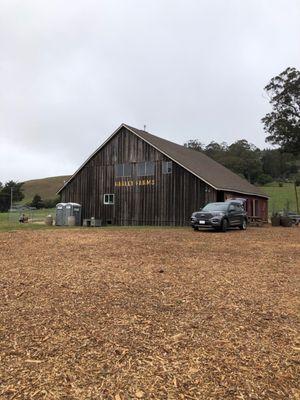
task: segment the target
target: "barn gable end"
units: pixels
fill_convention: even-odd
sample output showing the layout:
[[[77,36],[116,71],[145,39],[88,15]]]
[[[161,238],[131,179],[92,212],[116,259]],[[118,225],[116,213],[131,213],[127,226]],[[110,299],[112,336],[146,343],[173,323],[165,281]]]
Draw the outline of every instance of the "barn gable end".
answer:
[[[216,189],[214,185],[202,179],[188,166],[194,167],[191,163],[186,167],[176,160],[176,156],[180,156],[181,146],[172,143],[161,139],[162,151],[159,147],[159,138],[123,124],[89,158],[60,190],[62,201],[70,201],[82,204],[83,208],[83,218],[94,218],[101,219],[104,224],[131,225],[185,225],[189,223],[191,213],[210,201],[221,200],[225,192]],[[232,179],[233,184],[237,185],[239,180]],[[186,154],[184,150],[182,155],[190,154],[190,149]],[[175,146],[165,147],[169,143]],[[165,170],[169,166],[171,172]],[[158,142],[153,143],[156,137]],[[146,167],[145,174],[142,169]]]

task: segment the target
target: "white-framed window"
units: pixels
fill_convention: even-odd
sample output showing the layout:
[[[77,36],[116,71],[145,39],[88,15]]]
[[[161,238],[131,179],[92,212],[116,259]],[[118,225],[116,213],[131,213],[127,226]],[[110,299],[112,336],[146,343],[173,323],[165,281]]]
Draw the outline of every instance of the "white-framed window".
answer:
[[[131,164],[127,163],[123,164],[116,164],[115,167],[115,176],[118,177],[131,177]]]
[[[150,161],[149,162],[145,162],[137,163],[137,176],[149,176],[154,175],[155,171],[155,163]]]
[[[113,194],[104,194],[104,204],[109,205],[113,205],[115,201],[115,195]]]
[[[162,164],[162,174],[171,174],[172,172],[172,161],[163,161]]]

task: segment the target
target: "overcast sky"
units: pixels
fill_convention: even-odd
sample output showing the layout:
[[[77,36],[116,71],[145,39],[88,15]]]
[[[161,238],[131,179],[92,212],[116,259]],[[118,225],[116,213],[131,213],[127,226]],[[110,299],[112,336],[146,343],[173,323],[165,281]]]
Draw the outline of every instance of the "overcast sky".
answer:
[[[53,0],[0,0],[0,181],[11,179],[24,180],[71,173],[123,122],[141,129],[145,123],[148,131],[181,144],[190,139],[198,138],[206,144],[213,140],[230,142],[243,138],[260,147],[265,147],[264,134],[260,120],[270,107],[262,89],[270,79],[289,66],[300,67],[300,0]]]

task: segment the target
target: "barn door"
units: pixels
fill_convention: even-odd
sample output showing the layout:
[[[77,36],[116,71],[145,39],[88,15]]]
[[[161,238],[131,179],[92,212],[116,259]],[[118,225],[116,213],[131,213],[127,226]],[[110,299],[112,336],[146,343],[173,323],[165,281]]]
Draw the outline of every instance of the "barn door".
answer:
[[[259,210],[259,203],[257,199],[253,199],[252,204],[252,215],[258,217],[256,216],[260,216],[259,213],[260,215]]]

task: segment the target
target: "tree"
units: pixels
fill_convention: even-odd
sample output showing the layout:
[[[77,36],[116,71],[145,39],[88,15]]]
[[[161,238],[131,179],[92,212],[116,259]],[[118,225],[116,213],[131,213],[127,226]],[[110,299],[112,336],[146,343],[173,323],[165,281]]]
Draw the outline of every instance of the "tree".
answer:
[[[13,200],[14,202],[18,202],[22,200],[24,197],[23,190],[22,192],[22,187],[23,183],[18,183],[12,180],[6,182],[2,190],[3,193],[11,194],[11,189],[13,189]]]
[[[262,174],[261,151],[256,147],[252,144],[248,143],[248,140],[242,139],[231,144],[228,148],[227,152],[228,158],[227,162],[225,158],[225,162],[224,165],[235,172],[243,175],[246,179],[252,183],[257,182],[258,177]]]
[[[8,210],[10,206],[10,194],[4,193],[3,192],[1,188],[0,190],[0,212],[4,212],[8,211]]]
[[[273,180],[271,176],[267,174],[263,173],[262,174],[258,176],[257,181],[260,185],[265,185],[272,182]]]
[[[21,201],[24,197],[24,195],[22,191],[22,187],[23,183],[18,183],[11,180],[11,181],[7,182],[4,186],[1,183],[0,187],[0,210],[1,212],[6,211],[8,211],[10,207],[11,197],[11,192],[13,196],[12,199],[13,202],[17,202]]]
[[[198,139],[192,139],[188,141],[189,142],[184,143],[184,146],[191,149],[199,151],[202,151],[204,146],[203,145]]]
[[[278,149],[264,149],[261,153],[262,155],[261,160],[262,158],[263,172],[271,176],[272,176],[273,180],[284,179],[291,178],[291,176],[297,174],[298,170],[297,160],[296,156],[289,153],[283,152]]]
[[[270,83],[264,88],[269,98],[269,101],[272,106],[272,111],[262,118],[264,129],[267,134],[266,140],[272,144],[281,146],[282,150],[294,154],[300,154],[300,72],[295,68],[289,67],[279,75],[271,79]]]
[[[223,142],[220,144],[214,141],[213,141],[206,145],[205,150],[204,150],[206,155],[210,157],[219,162],[222,162],[222,160],[228,149],[228,146],[226,142]]]
[[[31,207],[35,207],[35,208],[39,209],[44,207],[44,204],[42,199],[40,195],[36,194],[35,194],[33,198],[31,203],[30,204]]]
[[[44,207],[45,208],[55,208],[58,202],[59,204],[60,202],[60,198],[58,195],[57,197],[50,199],[46,199],[43,201]]]

